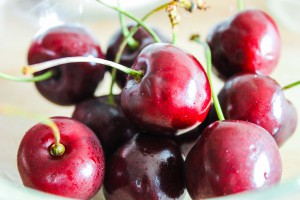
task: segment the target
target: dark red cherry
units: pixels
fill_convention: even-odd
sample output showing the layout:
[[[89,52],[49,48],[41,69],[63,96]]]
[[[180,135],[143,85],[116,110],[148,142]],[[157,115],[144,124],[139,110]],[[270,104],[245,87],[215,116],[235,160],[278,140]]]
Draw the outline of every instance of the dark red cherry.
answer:
[[[184,193],[185,188],[183,178],[183,160],[178,145],[170,139],[159,136],[138,134],[132,140],[119,149],[114,153],[106,166],[107,172],[106,170],[104,185],[104,194],[107,200],[121,200],[119,199],[134,200],[183,199],[185,192]]]
[[[65,147],[65,151],[63,155],[54,157],[50,153],[50,149],[54,141],[53,131],[48,126],[41,124],[37,124],[28,131],[23,138],[19,147],[17,159],[18,169],[24,185],[31,188],[58,195],[78,199],[89,199],[97,193],[102,184],[104,176],[104,157],[100,143],[96,136],[91,130],[81,123],[73,119],[62,117],[51,118],[58,127],[61,135],[61,142]]]
[[[214,27],[210,32],[207,39],[212,52],[212,60],[215,71],[220,78],[226,79],[238,73],[252,73],[268,75],[273,71],[277,64],[280,56],[281,44],[279,32],[277,26],[270,16],[269,16],[264,12],[260,10],[245,10],[240,12],[223,22]]]
[[[38,34],[34,39],[28,51],[28,64],[34,64],[42,62],[65,57],[82,56],[90,56],[100,58],[105,58],[98,43],[89,31],[85,28],[81,26],[71,25],[61,25],[59,26],[52,27]],[[38,90],[45,98],[54,103],[61,105],[69,105],[77,103],[87,98],[92,97],[98,84],[103,77],[105,69],[102,65],[91,63],[74,63],[62,65],[49,69],[54,71],[55,75],[50,79],[35,83]],[[34,74],[37,75],[43,73],[44,71]]]
[[[266,188],[280,182],[281,177],[282,165],[280,155],[276,142],[266,130],[252,123],[243,121],[217,121],[204,130],[203,134],[189,153],[185,161],[185,181],[188,192],[193,199],[201,199],[222,196],[246,191]]]
[[[225,119],[242,120],[254,123],[266,129],[276,140],[279,146],[283,144],[293,133],[295,130],[297,122],[297,114],[295,108],[286,99],[281,87],[276,81],[269,77],[261,75],[249,74],[242,75],[233,77],[227,81],[218,96],[225,118]]]
[[[137,31],[134,35],[133,37],[139,44],[138,48],[132,49],[127,45],[124,50],[120,59],[119,63],[125,66],[130,67],[132,66],[136,58],[143,48],[155,42],[152,37],[146,30],[141,27],[139,27]],[[117,53],[118,53],[119,49],[120,46],[124,39],[124,37],[121,30],[119,30],[112,38],[109,43],[106,55],[106,59],[113,61],[114,61]],[[116,82],[122,89],[125,85],[126,79],[127,78],[127,74],[123,73],[124,72],[117,71],[116,76]],[[170,40],[165,36],[158,30],[157,29],[153,29],[153,30],[158,36],[161,40],[163,42],[170,43]],[[134,26],[132,25],[128,26],[129,31]],[[111,72],[111,68],[106,68],[110,70]]]
[[[72,118],[76,119],[80,121],[92,129],[95,133],[101,142],[104,152],[107,158],[118,148],[123,144],[133,137],[137,132],[134,127],[132,123],[126,118],[123,112],[120,107],[120,94],[113,97],[115,101],[113,105],[108,102],[108,96],[103,96],[86,100],[76,105]]]
[[[205,71],[201,65],[194,56],[170,44],[154,43],[144,48],[137,58],[131,69],[144,71],[144,76],[139,80],[129,77],[125,86],[122,91],[121,98],[121,106],[126,116],[133,122],[143,129],[161,134],[173,135],[181,130],[186,130],[198,125],[205,119],[206,115],[209,110],[211,102],[211,91]]]

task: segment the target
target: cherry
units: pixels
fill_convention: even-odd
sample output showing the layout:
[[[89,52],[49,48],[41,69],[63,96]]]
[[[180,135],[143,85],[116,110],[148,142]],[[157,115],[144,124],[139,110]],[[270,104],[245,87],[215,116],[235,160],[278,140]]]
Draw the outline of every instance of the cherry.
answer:
[[[274,135],[274,137],[279,147],[283,145],[286,140],[290,138],[295,131],[297,126],[298,120],[297,112],[295,107],[291,102],[287,100],[287,104],[284,110],[284,116],[283,123],[280,130],[279,130],[277,134]]]
[[[131,47],[127,44],[121,56],[120,61],[119,63],[125,66],[131,67],[133,64],[136,58],[143,48],[155,42],[153,38],[146,30],[141,27],[139,27],[137,31],[134,35],[133,37],[138,44],[138,48],[129,48]],[[112,38],[109,43],[106,55],[106,59],[111,60],[109,61],[114,61],[117,53],[118,53],[120,46],[124,39],[124,37],[121,30],[119,30]],[[121,72],[117,71],[116,76],[116,83],[122,88],[124,87],[126,80],[127,75]],[[157,29],[153,29],[153,30],[158,36],[161,40],[163,42],[170,43],[170,40],[159,31]],[[133,27],[131,24],[128,28],[130,31]],[[111,72],[111,68],[106,68],[110,70]]]
[[[248,190],[261,189],[268,187],[279,182],[281,178],[282,168],[281,160],[278,148],[275,141],[267,131],[259,126],[245,121],[217,121],[206,128],[203,134],[189,153],[185,162],[185,180],[187,189],[192,199],[200,199],[220,196],[237,193]]]
[[[173,135],[179,131],[187,129],[197,125],[203,121],[210,107],[211,101],[211,92],[208,80],[204,69],[194,56],[170,44],[154,43],[144,48],[137,58],[131,69],[144,71],[144,76],[139,80],[129,77],[126,84],[121,93],[121,106],[126,116],[133,122],[144,130],[161,134]]]
[[[42,32],[35,37],[28,51],[28,64],[34,64],[56,59],[65,57],[82,56],[90,56],[100,58],[105,58],[98,44],[95,39],[88,30],[81,26],[71,25],[61,25],[59,26],[52,27],[43,32]],[[39,92],[50,101],[60,105],[69,105],[77,103],[87,98],[92,97],[97,86],[100,80],[102,80],[105,70],[103,66],[92,63],[75,63],[67,64],[50,69],[52,71],[54,71],[54,76],[47,80],[38,82],[35,84]],[[35,73],[35,76],[45,72],[46,71]]]
[[[107,169],[104,182],[104,194],[107,200],[115,200],[119,199],[134,200],[139,200],[149,199],[153,200],[164,199],[183,199],[184,194],[183,169],[183,161],[177,144],[173,141],[167,138],[159,136],[138,134],[122,147],[113,154],[106,166]]]
[[[215,71],[221,79],[226,79],[238,73],[252,73],[268,75],[273,71],[277,64],[279,59],[281,47],[280,36],[275,22],[264,12],[260,10],[245,10],[238,13],[232,17],[214,27],[210,32],[207,39],[212,52],[212,60]]]
[[[53,117],[52,119],[59,129],[61,138],[61,142],[65,147],[65,152],[61,155],[54,156],[49,152],[54,142],[54,138],[52,130],[44,124],[37,124],[28,131],[23,138],[19,147],[17,158],[18,169],[24,185],[31,188],[58,195],[66,197],[81,199],[89,199],[95,195],[102,185],[104,174],[104,157],[101,146],[98,139],[92,131],[84,125],[76,120],[64,117]]]
[[[72,118],[76,119],[80,121],[92,129],[95,133],[101,142],[104,152],[107,158],[118,148],[130,139],[137,133],[134,127],[130,121],[126,118],[121,109],[120,104],[120,94],[113,97],[115,101],[114,104],[108,103],[108,96],[103,96],[86,100],[76,105]]]
[[[228,80],[218,95],[223,112],[226,119],[250,121],[266,129],[275,139],[279,146],[280,146],[292,135],[296,128],[297,122],[297,114],[295,108],[291,103],[287,101],[281,87],[276,81],[269,77],[261,75],[247,74],[235,76]]]

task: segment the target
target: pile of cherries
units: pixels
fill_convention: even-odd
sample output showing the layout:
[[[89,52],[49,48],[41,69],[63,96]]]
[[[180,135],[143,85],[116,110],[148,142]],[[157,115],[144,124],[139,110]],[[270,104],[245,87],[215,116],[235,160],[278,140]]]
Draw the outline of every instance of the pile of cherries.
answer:
[[[210,79],[200,63],[193,55],[172,44],[169,38],[161,34],[157,34],[162,42],[156,42],[145,28],[139,27],[132,38],[135,42],[134,46],[127,45],[118,62],[130,68],[128,74],[118,71],[116,75],[116,82],[122,90],[121,94],[94,97],[95,90],[107,70],[113,73],[111,69],[93,61],[65,63],[57,66],[36,71],[33,76],[38,77],[50,71],[51,77],[35,83],[37,90],[50,101],[59,105],[76,105],[72,117],[53,117],[49,119],[55,124],[54,128],[42,123],[36,125],[27,132],[21,142],[18,153],[18,169],[24,185],[42,191],[71,198],[90,199],[97,193],[103,184],[104,197],[108,200],[129,200],[184,199],[187,192],[193,200],[227,195],[245,191],[266,188],[278,183],[281,179],[282,165],[278,148],[294,133],[297,123],[297,114],[294,106],[284,96],[281,86],[274,80],[268,76],[276,66],[279,59],[281,46],[279,33],[275,23],[264,11],[255,9],[241,11],[213,28],[206,39],[211,51],[212,61],[215,72],[225,83],[218,97],[225,118],[212,105],[212,91]],[[35,37],[28,51],[28,64],[34,67],[43,62],[72,57],[91,57],[115,61],[119,48],[125,37],[124,32],[118,31],[111,41],[105,56],[92,33],[80,25],[63,24],[48,29]],[[218,108],[219,102],[213,102]],[[128,26],[129,32],[134,27]]]

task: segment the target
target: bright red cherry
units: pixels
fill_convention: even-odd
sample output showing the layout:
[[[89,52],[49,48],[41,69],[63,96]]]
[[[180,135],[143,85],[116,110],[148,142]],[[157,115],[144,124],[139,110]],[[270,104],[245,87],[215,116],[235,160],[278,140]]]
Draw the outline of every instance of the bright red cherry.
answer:
[[[43,32],[42,32],[35,37],[28,51],[28,64],[34,64],[56,59],[65,57],[82,56],[90,56],[100,58],[104,58],[104,56],[97,41],[87,29],[81,26],[69,25],[61,25],[59,26],[52,27]],[[87,98],[92,97],[98,84],[103,77],[105,69],[102,65],[91,63],[72,63],[59,66],[49,69],[54,71],[55,75],[50,79],[36,83],[36,87],[41,94],[50,101],[60,105],[69,105],[77,103]],[[45,72],[43,71],[34,74],[37,75]]]
[[[101,142],[104,152],[107,158],[115,151],[121,146],[133,137],[137,132],[135,128],[131,122],[126,118],[120,106],[120,95],[114,95],[114,104],[108,103],[108,96],[103,96],[86,100],[76,105],[75,109],[73,113],[72,118],[76,119],[91,128],[95,133]]]
[[[49,127],[42,124],[37,124],[28,131],[23,138],[19,147],[17,159],[18,167],[19,172],[24,185],[28,187],[57,195],[79,199],[89,199],[97,193],[102,184],[104,176],[104,157],[100,143],[96,136],[91,130],[81,123],[73,119],[62,117],[55,117],[51,120],[57,125],[60,132],[61,138],[60,142],[65,146],[65,151],[63,155],[59,156],[51,156],[50,149],[54,142],[53,132]]]
[[[133,38],[137,41],[139,45],[136,49],[132,49],[127,45],[124,50],[121,56],[120,61],[119,63],[125,66],[130,67],[132,66],[136,58],[143,48],[155,42],[152,37],[146,30],[141,27],[139,27],[137,31],[134,35]],[[124,39],[124,37],[121,30],[119,30],[112,38],[109,43],[106,55],[106,59],[113,61],[114,61],[117,53],[118,53],[119,49],[120,46]],[[116,76],[116,81],[118,85],[122,88],[123,88],[126,82],[127,74],[123,73],[124,72],[117,71]],[[163,42],[170,43],[170,40],[159,31],[157,29],[153,29],[153,30],[158,36],[161,40]],[[127,27],[130,30],[133,26],[131,25]],[[111,68],[107,68],[110,70],[111,72]]]
[[[244,121],[217,121],[206,128],[203,134],[189,153],[185,162],[185,180],[187,189],[191,197],[196,200],[233,194],[245,191],[266,188],[279,182],[281,178],[282,166],[280,155],[276,142],[266,130],[257,125]]]
[[[212,60],[215,71],[221,78],[226,79],[238,73],[252,73],[268,75],[273,71],[277,64],[280,56],[281,44],[279,32],[277,26],[270,16],[269,16],[264,12],[260,10],[245,10],[238,13],[232,17],[216,26],[210,32],[207,39],[212,52]]]
[[[139,80],[129,77],[125,86],[122,91],[121,98],[121,106],[126,116],[141,128],[148,131],[172,135],[181,130],[187,129],[197,125],[203,121],[210,107],[211,101],[211,91],[205,71],[201,65],[194,56],[170,44],[154,43],[144,48],[137,58],[131,69],[144,71],[144,76]]]
[[[225,84],[218,96],[225,118],[235,120],[241,120],[254,123],[266,129],[276,140],[279,146],[283,144],[295,131],[297,123],[297,114],[295,109],[285,97],[281,87],[276,81],[269,77],[261,75],[250,74],[246,74],[233,77],[224,83]]]
[[[143,134],[138,134],[113,154],[106,166],[107,172],[106,170],[104,185],[104,194],[107,200],[158,200],[163,199],[168,200],[183,199],[185,194],[185,189],[183,177],[183,160],[178,145],[173,141],[165,137]]]

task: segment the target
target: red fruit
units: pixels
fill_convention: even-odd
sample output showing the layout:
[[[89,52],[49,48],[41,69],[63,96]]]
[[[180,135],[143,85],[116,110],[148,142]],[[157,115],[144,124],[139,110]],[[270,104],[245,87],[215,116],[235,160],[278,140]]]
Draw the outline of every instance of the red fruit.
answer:
[[[283,145],[294,133],[297,127],[298,119],[297,111],[295,107],[291,102],[287,100],[287,104],[284,110],[284,117],[283,122],[281,128],[278,132],[278,133],[274,135],[274,137],[279,147]]]
[[[137,58],[131,69],[144,71],[144,75],[141,80],[136,80],[132,77],[128,78],[126,85],[122,90],[121,99],[121,106],[126,116],[133,122],[143,129],[148,131],[171,135],[181,130],[187,129],[197,125],[203,121],[210,107],[211,101],[211,92],[208,80],[204,69],[194,56],[170,44],[155,43],[144,48]]]
[[[220,78],[226,79],[238,73],[252,73],[268,75],[273,71],[277,64],[280,56],[281,46],[280,36],[275,22],[265,12],[258,10],[246,10],[236,14],[236,15],[225,21],[217,25],[209,34],[207,40],[212,52],[212,60],[215,70]]]
[[[167,138],[159,136],[138,134],[122,147],[115,152],[107,164],[104,185],[104,194],[107,200],[158,200],[162,199],[166,200],[184,199],[185,189],[183,177],[183,160],[179,148],[175,142]]]
[[[53,70],[55,74],[52,78],[40,82],[36,82],[36,87],[41,94],[50,101],[60,105],[71,105],[93,96],[95,90],[103,76],[105,71],[104,66],[92,63],[72,63],[70,64],[61,65],[47,70]],[[64,57],[85,56],[90,56],[100,58],[105,58],[98,43],[88,30],[80,26],[62,25],[60,26],[53,27],[37,35],[37,36],[32,43],[28,52],[28,64],[34,64]],[[46,72],[44,71],[34,74],[36,75]]]
[[[120,95],[114,96],[115,104],[113,105],[108,103],[108,96],[103,96],[86,100],[76,105],[72,118],[73,118],[83,123],[92,129],[95,133],[101,142],[104,152],[107,158],[115,151],[121,146],[133,137],[137,132],[134,127],[132,123],[127,119],[121,109],[120,104]]]
[[[81,199],[89,199],[95,195],[102,185],[104,174],[104,157],[101,146],[98,139],[92,131],[84,125],[77,121],[69,118],[61,117],[54,117],[52,119],[59,129],[61,136],[61,142],[65,147],[65,151],[63,155],[54,157],[49,152],[50,148],[54,142],[53,132],[49,127],[42,124],[37,124],[28,131],[23,138],[19,147],[17,159],[18,169],[24,185],[31,188],[66,197]]]
[[[217,121],[206,128],[203,134],[189,153],[185,162],[185,180],[187,189],[192,199],[200,199],[227,195],[249,190],[262,189],[270,186],[279,182],[281,178],[282,166],[280,155],[276,142],[266,130],[254,124],[243,121]]]
[[[283,144],[295,131],[297,123],[297,114],[295,109],[291,103],[287,101],[279,84],[274,80],[266,76],[250,74],[244,74],[246,75],[235,76],[228,80],[218,95],[225,119],[240,120],[251,122],[265,128],[275,139],[279,146]]]

